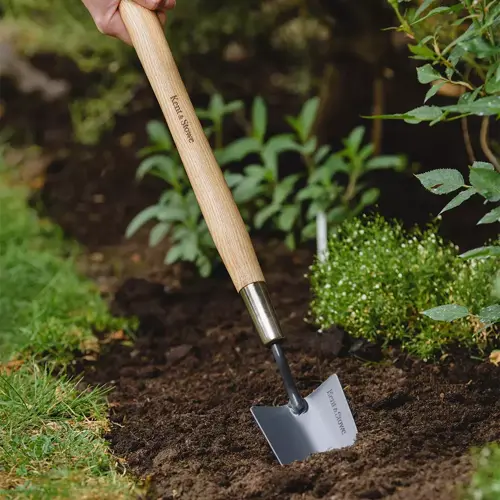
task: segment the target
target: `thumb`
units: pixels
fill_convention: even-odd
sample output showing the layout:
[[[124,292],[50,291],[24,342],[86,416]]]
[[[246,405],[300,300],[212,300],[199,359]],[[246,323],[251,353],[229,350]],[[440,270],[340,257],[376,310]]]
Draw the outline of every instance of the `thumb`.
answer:
[[[176,0],[133,0],[138,4],[150,10],[155,11],[162,11],[169,10],[174,8],[176,4]]]

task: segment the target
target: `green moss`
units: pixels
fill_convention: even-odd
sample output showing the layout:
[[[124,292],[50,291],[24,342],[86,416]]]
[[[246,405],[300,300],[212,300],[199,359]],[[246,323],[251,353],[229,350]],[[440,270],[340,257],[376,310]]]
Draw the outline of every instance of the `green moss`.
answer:
[[[459,257],[457,247],[445,242],[437,235],[435,229],[405,231],[399,223],[386,221],[380,216],[369,217],[363,216],[344,224],[329,240],[329,255],[325,263],[315,262],[311,272],[311,282],[314,295],[311,305],[311,319],[323,329],[334,324],[343,327],[353,335],[387,344],[397,342],[407,351],[426,359],[438,354],[452,344],[483,348],[499,339],[492,335],[485,339],[472,316],[452,323],[436,322],[422,315],[423,311],[443,304],[454,303],[466,306],[474,314],[491,303],[492,277],[498,266],[498,261],[493,259],[466,261]]]

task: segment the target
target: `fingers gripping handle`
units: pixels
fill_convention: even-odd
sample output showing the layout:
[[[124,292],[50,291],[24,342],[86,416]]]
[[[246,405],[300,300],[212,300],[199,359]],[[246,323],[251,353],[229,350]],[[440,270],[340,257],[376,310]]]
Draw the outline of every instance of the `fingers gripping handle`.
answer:
[[[220,255],[238,292],[250,284],[265,281],[247,230],[213,153],[188,95],[159,21],[155,13],[138,5],[131,0],[121,0],[120,5],[120,12],[142,65],[162,110],[207,225]]]

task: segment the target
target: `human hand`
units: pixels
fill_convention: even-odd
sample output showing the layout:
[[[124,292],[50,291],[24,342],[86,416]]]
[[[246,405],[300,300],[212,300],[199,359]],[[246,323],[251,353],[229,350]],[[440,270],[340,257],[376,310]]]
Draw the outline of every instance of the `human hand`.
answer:
[[[133,45],[122,19],[118,8],[121,0],[82,0],[84,4],[90,13],[99,31],[105,35],[112,36],[121,40],[130,45]],[[174,8],[177,0],[133,0],[138,4],[148,9],[156,12],[162,24],[164,24],[166,19],[166,11]]]

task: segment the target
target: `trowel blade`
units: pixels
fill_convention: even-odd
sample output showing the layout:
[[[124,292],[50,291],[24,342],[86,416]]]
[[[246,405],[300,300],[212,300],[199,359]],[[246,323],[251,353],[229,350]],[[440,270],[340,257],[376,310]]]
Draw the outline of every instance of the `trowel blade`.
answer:
[[[357,434],[357,429],[354,419],[337,375],[332,375],[307,397],[308,410],[300,415],[294,414],[288,405],[275,407],[261,406],[252,406],[251,412],[281,465],[303,460],[312,454],[350,446],[354,444]]]

